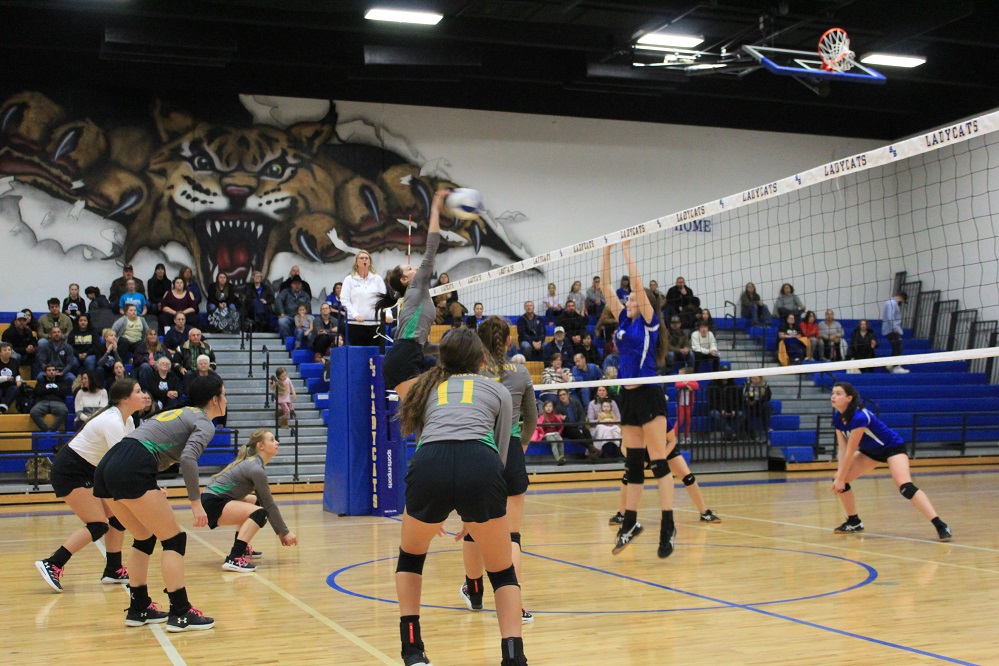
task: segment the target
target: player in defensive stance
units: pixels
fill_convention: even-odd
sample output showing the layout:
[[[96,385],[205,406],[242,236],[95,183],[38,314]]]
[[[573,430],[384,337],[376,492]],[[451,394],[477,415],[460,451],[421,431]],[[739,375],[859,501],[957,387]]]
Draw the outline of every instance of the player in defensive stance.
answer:
[[[278,454],[279,443],[272,432],[261,429],[253,432],[248,441],[240,450],[235,460],[212,478],[212,482],[201,496],[202,505],[208,517],[208,525],[211,530],[223,525],[239,526],[231,551],[222,564],[222,569],[240,572],[252,572],[256,567],[249,562],[253,552],[248,543],[269,519],[283,546],[297,546],[297,537],[286,525],[269,489],[268,477],[265,468],[272,458]],[[255,499],[256,503],[246,500]]]
[[[837,432],[839,464],[832,486],[833,492],[838,493],[848,517],[844,523],[835,529],[835,533],[844,534],[863,532],[864,526],[857,513],[856,502],[849,483],[872,470],[879,463],[887,463],[893,480],[904,498],[909,500],[935,527],[940,541],[948,541],[953,537],[950,528],[939,517],[926,494],[915,486],[912,481],[906,448],[901,437],[868,410],[862,407],[860,394],[850,383],[838,382],[832,387],[831,404],[834,409],[833,424]]]
[[[89,419],[85,427],[55,456],[51,474],[51,481],[56,497],[62,499],[86,525],[78,529],[50,556],[35,563],[45,582],[57,592],[62,592],[61,577],[69,559],[88,544],[104,536],[107,560],[102,579],[103,584],[130,583],[127,571],[122,565],[122,546],[125,528],[114,516],[106,502],[94,496],[93,488],[95,468],[109,449],[135,429],[131,414],[142,408],[143,394],[138,382],[129,378],[116,380],[109,390],[109,405]],[[161,622],[166,620],[166,615],[162,614]]]
[[[512,413],[510,392],[500,383],[478,374],[487,353],[474,331],[464,328],[453,331],[442,341],[437,365],[419,377],[401,406],[400,417],[403,434],[417,432],[417,448],[406,476],[406,503],[396,575],[403,660],[407,666],[430,665],[420,633],[419,617],[423,569],[428,546],[451,511],[456,510],[480,549],[493,588],[500,628],[503,666],[521,666],[528,663],[523,651],[520,588],[511,555],[510,529],[506,517],[507,490],[502,471],[508,454]]]

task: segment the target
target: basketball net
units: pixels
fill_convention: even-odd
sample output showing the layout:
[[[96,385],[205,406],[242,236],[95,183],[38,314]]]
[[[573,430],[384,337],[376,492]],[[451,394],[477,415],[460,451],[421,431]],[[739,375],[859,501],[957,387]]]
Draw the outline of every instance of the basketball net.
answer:
[[[851,69],[855,63],[855,54],[850,49],[850,42],[847,32],[840,28],[831,28],[822,35],[818,43],[818,52],[822,61],[822,70],[841,72]]]

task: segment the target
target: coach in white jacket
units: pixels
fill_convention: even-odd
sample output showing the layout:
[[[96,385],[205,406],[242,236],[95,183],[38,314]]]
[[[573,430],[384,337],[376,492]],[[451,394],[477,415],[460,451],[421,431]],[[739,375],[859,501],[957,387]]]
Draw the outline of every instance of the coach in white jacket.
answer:
[[[375,273],[369,252],[361,251],[356,255],[350,274],[344,278],[341,293],[341,301],[347,312],[347,327],[348,343],[353,346],[373,346],[377,344],[378,321],[375,315],[375,304],[381,294],[387,292],[383,278]],[[392,322],[391,313],[386,313],[387,322]]]

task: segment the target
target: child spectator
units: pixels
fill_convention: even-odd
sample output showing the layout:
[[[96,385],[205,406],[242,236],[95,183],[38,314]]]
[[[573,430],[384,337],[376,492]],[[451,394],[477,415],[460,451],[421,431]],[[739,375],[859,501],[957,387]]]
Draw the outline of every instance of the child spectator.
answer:
[[[564,444],[562,437],[562,417],[555,412],[553,402],[545,402],[542,413],[539,415],[536,429],[531,441],[544,441],[550,444],[553,457],[557,465],[565,465]]]
[[[308,314],[306,305],[297,305],[297,313],[294,318],[294,333],[295,341],[294,346],[296,350],[308,345],[312,331],[314,318],[311,314]]]
[[[821,357],[823,353],[822,341],[819,335],[819,325],[817,321],[817,317],[814,311],[807,311],[800,325],[799,329],[802,335],[809,340],[805,360],[813,360],[816,356]]]
[[[696,393],[700,387],[697,381],[691,380],[677,382],[675,386],[677,390],[677,417],[676,428],[677,434],[683,436],[688,444],[691,439],[693,407],[696,401]],[[679,370],[679,374],[684,375],[690,373],[690,368],[685,366]]]
[[[287,370],[283,367],[279,367],[269,382],[272,391],[276,391],[277,411],[281,417],[280,427],[288,427],[288,418],[294,414],[293,403],[297,397],[297,393],[293,384],[288,376]]]

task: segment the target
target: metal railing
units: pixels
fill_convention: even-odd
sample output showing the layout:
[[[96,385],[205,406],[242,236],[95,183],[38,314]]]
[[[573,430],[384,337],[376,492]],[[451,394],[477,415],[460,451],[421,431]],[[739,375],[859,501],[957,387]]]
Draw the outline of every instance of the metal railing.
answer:
[[[269,410],[270,406],[271,389],[270,380],[271,376],[270,371],[270,352],[267,346],[265,344],[262,348],[262,353],[264,356],[262,367],[264,371],[265,383],[265,403],[264,408]],[[276,392],[275,394],[275,406],[277,403]],[[252,378],[252,370],[250,376]],[[276,385],[273,390],[276,390]]]

